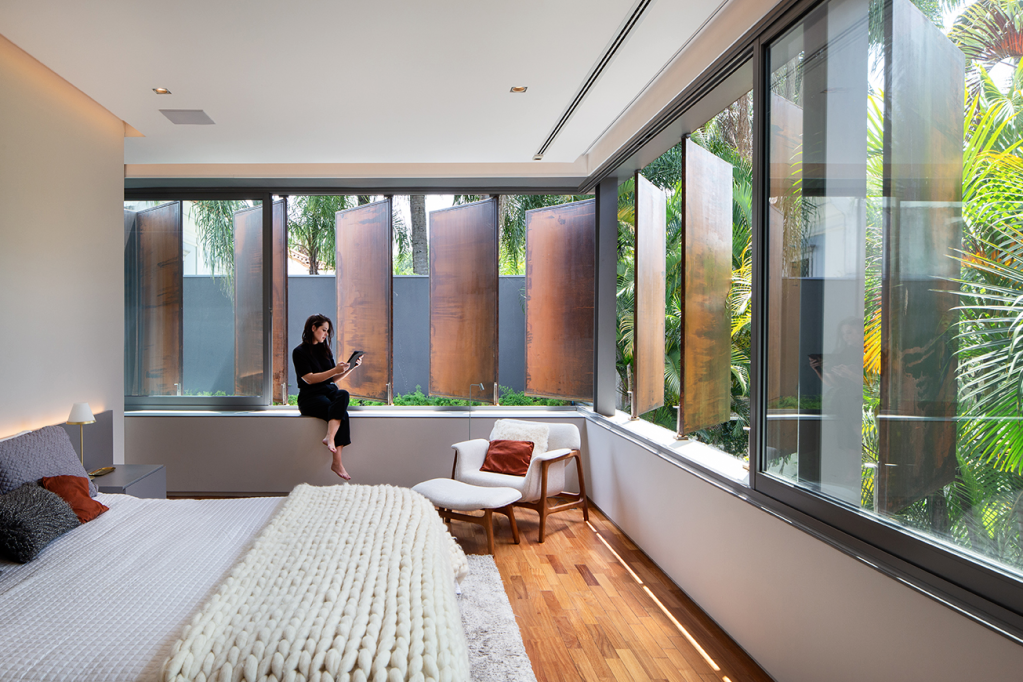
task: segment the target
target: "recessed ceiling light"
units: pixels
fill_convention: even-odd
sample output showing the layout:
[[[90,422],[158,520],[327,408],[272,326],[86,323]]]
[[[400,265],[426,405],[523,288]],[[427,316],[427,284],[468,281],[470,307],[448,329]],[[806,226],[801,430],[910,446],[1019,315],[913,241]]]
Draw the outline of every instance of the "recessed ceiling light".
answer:
[[[539,161],[543,159],[543,154],[535,154],[533,158],[534,161]]]
[[[527,90],[527,86],[513,86],[510,90],[511,93],[525,93]]]
[[[172,93],[168,90],[170,89],[162,88],[153,88],[153,90],[156,94],[161,95],[168,95]]]

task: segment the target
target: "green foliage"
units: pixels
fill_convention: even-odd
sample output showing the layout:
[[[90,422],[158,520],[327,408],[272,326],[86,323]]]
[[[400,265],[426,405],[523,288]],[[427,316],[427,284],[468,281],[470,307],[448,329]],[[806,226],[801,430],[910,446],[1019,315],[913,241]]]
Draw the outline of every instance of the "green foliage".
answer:
[[[752,266],[751,238],[752,231],[752,96],[749,92],[691,135],[693,141],[731,164],[733,169],[733,223],[732,284],[728,299],[731,321],[732,414],[728,422],[693,434],[697,439],[711,443],[738,457],[748,456],[749,402],[748,398],[751,324]],[[681,339],[684,254],[682,250],[682,158],[684,141],[666,152],[641,171],[645,178],[667,192],[665,354],[664,383],[665,405],[641,417],[675,432],[677,427],[676,409],[681,393]],[[635,287],[634,279],[635,239],[634,179],[619,184],[618,221],[617,324],[617,368],[621,390],[627,390],[629,369],[633,364]]]
[[[355,206],[354,197],[342,195],[315,195],[311,196],[297,196],[290,200],[288,210],[288,248],[307,258],[309,262],[308,267],[310,275],[319,274],[321,268],[331,270],[336,269],[336,239],[335,235],[336,213]]]
[[[196,226],[199,245],[204,255],[204,263],[211,272],[211,276],[224,275],[219,281],[225,293],[233,300],[234,254],[234,213],[250,207],[252,203],[238,200],[226,201],[199,201],[190,203],[189,216]]]
[[[470,406],[469,401],[449,398],[430,396],[423,394],[421,387],[417,385],[415,391],[403,395],[399,394],[394,396],[394,406]],[[570,402],[554,399],[527,396],[523,393],[514,391],[508,387],[500,386],[500,400],[501,406],[561,406],[570,405]],[[354,406],[385,406],[383,402],[359,399],[355,399],[350,403]],[[288,405],[297,406],[297,395],[288,395]],[[471,406],[485,406],[490,404],[474,400]]]
[[[523,275],[525,271],[526,211],[584,200],[593,198],[588,195],[537,195],[499,195],[498,200],[499,232],[499,262],[501,275]],[[484,195],[455,195],[454,204],[459,205],[489,199]]]

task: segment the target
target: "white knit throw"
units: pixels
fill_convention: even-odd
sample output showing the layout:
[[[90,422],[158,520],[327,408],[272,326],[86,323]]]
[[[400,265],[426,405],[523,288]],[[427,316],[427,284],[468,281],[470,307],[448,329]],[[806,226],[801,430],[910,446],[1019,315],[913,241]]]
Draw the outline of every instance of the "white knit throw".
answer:
[[[466,558],[427,499],[407,489],[388,486],[345,485],[321,488],[300,484],[216,592],[185,629],[163,668],[164,681],[228,682],[370,680],[461,681],[470,679],[468,651],[454,590],[453,575],[466,575]]]

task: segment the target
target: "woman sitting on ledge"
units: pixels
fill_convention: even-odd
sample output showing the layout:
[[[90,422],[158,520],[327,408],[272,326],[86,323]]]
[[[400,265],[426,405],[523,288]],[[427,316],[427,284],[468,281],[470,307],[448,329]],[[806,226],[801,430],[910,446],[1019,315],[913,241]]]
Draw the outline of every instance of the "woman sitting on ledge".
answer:
[[[353,366],[346,362],[335,363],[331,350],[334,324],[324,315],[317,314],[309,317],[305,323],[302,335],[302,343],[294,349],[292,354],[299,390],[297,401],[300,413],[327,421],[326,435],[322,442],[332,453],[332,471],[345,480],[352,479],[343,466],[341,455],[343,447],[351,443],[348,412],[349,392],[338,388],[337,383],[362,363],[362,357],[357,358]]]

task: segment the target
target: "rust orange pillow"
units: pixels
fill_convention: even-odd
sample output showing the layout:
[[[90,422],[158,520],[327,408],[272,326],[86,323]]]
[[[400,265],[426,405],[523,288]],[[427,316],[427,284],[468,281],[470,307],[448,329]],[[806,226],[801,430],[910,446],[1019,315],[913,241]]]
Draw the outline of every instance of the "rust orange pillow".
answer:
[[[530,441],[504,440],[495,440],[490,442],[487,454],[480,470],[495,473],[517,476],[525,476],[528,470],[534,447],[534,443]]]
[[[89,496],[89,480],[83,477],[68,475],[61,476],[45,477],[41,479],[41,486],[58,495],[70,505],[81,523],[85,523],[92,520],[109,509],[105,506]]]

